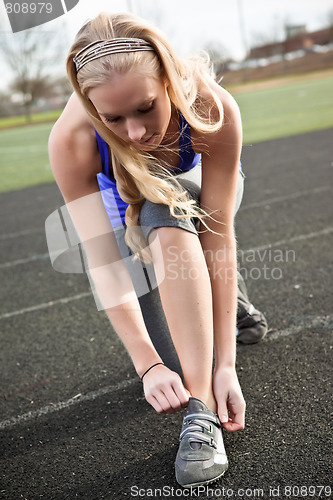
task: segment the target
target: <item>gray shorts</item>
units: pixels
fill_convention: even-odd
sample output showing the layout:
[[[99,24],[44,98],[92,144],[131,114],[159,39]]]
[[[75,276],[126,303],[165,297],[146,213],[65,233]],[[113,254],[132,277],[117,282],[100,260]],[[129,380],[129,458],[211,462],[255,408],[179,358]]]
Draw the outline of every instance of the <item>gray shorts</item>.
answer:
[[[147,245],[150,232],[155,228],[164,227],[177,227],[198,235],[198,221],[194,219],[180,218],[173,217],[170,213],[169,206],[162,204],[157,204],[146,200],[143,205],[140,214],[140,223],[142,231],[146,239]],[[126,226],[116,227],[114,232],[116,237],[121,256],[124,259],[130,273],[134,287],[139,298],[148,292],[150,288],[154,289],[157,285],[153,264],[147,264],[143,265],[141,261],[132,258],[128,259],[132,254],[125,241]],[[181,185],[186,189],[191,197],[199,202],[201,189],[201,164],[199,164],[189,171],[176,176]],[[244,175],[240,170],[238,181],[237,193],[235,205],[235,212],[236,214],[242,200],[244,184]]]
[[[178,227],[193,233],[198,234],[198,225],[197,220],[193,219],[183,218],[180,219],[172,216],[168,206],[163,204],[157,204],[146,200],[143,204],[140,214],[140,221],[141,227],[147,241],[150,233],[154,228],[169,226],[170,227]],[[200,198],[202,179],[202,171],[201,162],[198,165],[189,171],[175,176],[178,181],[189,194],[191,198],[199,202]],[[238,180],[237,193],[234,214],[237,212],[242,200],[244,185],[244,175],[240,170]]]

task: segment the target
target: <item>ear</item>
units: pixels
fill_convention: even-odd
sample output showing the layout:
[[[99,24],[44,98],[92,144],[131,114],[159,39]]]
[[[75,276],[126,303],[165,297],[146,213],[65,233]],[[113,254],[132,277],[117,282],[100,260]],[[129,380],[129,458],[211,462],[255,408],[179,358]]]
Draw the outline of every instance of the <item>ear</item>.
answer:
[[[164,76],[163,78],[163,82],[166,90],[170,85],[170,82],[168,78],[166,77],[168,76]]]

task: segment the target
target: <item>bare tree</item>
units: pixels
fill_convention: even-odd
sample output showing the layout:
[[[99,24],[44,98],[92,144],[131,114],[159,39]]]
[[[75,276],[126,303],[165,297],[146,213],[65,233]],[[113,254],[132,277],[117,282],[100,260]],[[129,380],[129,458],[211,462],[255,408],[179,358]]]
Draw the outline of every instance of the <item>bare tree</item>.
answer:
[[[61,76],[57,78],[56,78],[53,83],[53,92],[52,96],[56,98],[59,106],[64,106],[67,102],[73,92],[73,88],[67,76]]]
[[[20,96],[26,117],[27,121],[31,121],[31,108],[36,99],[50,95],[53,84],[48,73],[55,65],[63,55],[63,50],[61,46],[61,38],[53,32],[44,31],[40,28],[33,28],[18,33],[12,34],[5,33],[1,35],[0,53],[2,54],[2,59],[10,70],[13,77],[10,85],[10,89]]]
[[[228,50],[220,42],[215,40],[210,40],[203,49],[207,52],[214,69],[214,71],[217,76],[223,73],[225,67],[227,62],[230,61],[230,54]]]

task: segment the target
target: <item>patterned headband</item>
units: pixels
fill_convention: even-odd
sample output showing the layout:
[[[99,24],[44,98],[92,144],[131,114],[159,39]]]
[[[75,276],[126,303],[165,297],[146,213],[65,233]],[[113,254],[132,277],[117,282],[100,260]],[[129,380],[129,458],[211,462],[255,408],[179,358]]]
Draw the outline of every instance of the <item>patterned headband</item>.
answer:
[[[99,40],[91,43],[79,51],[73,59],[77,72],[86,64],[89,62],[107,55],[117,53],[122,53],[142,51],[154,51],[153,46],[148,42],[142,39],[136,38],[115,38],[111,40]]]

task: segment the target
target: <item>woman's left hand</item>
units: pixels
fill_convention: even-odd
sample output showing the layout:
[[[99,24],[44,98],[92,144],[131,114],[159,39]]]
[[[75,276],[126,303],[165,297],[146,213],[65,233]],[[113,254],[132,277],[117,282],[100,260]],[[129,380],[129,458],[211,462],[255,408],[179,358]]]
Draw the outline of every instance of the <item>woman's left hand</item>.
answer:
[[[232,432],[244,429],[245,425],[245,409],[246,405],[237,376],[235,368],[226,368],[216,367],[213,376],[213,390],[215,398],[217,402],[217,412],[223,427],[226,430]]]

